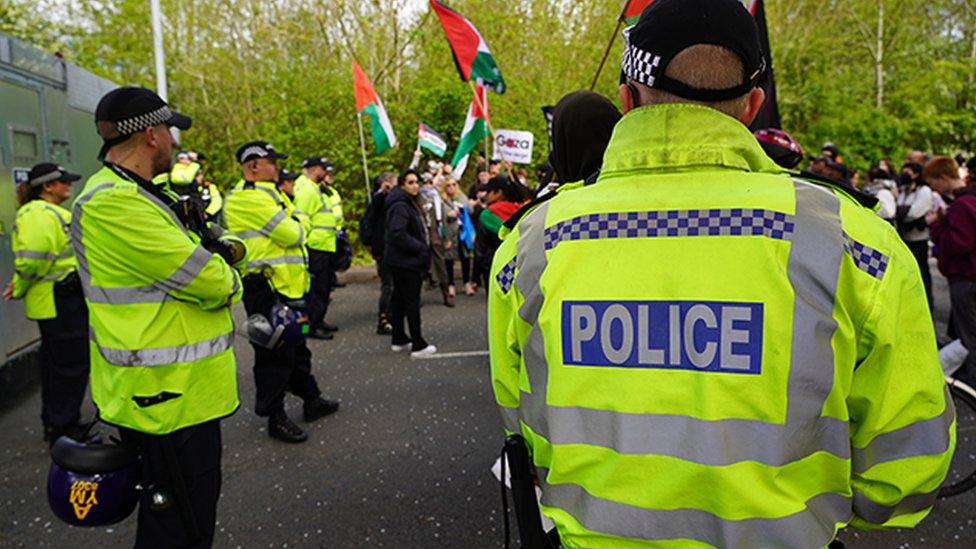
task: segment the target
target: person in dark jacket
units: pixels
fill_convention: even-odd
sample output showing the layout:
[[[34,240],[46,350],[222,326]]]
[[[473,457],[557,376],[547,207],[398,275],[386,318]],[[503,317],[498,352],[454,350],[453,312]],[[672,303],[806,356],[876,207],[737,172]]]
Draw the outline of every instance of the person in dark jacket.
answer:
[[[420,301],[423,277],[428,268],[430,259],[429,242],[422,208],[419,202],[420,177],[416,170],[407,169],[400,176],[397,187],[388,194],[385,200],[386,211],[384,261],[392,274],[393,288],[391,303],[392,339],[391,349],[396,352],[410,350],[413,358],[436,353],[436,347],[427,343],[421,334]],[[409,324],[410,338],[404,332],[404,316]]]
[[[503,224],[521,207],[519,191],[513,185],[506,176],[500,175],[493,178],[484,186],[486,207],[479,213],[475,239],[474,262],[475,281],[488,287],[488,277],[495,252],[500,245],[499,231]]]
[[[945,212],[933,211],[926,216],[940,272],[948,279],[950,293],[951,321],[956,334],[970,352],[959,375],[968,382],[976,381],[976,188],[968,186],[960,177],[957,163],[951,157],[941,156],[929,160],[924,167],[922,174],[926,183],[943,197],[949,206]]]
[[[553,146],[549,156],[549,162],[555,172],[557,181],[562,184],[580,181],[594,182],[599,174],[599,170],[614,127],[621,117],[619,110],[613,103],[601,95],[593,92],[582,90],[565,95],[554,107],[552,124]]]
[[[378,307],[378,320],[376,332],[379,336],[392,334],[392,325],[390,321],[390,306],[393,287],[392,275],[387,265],[382,261],[385,247],[385,236],[386,214],[385,200],[389,192],[397,186],[397,175],[391,171],[383,171],[377,178],[377,189],[370,202],[366,213],[371,231],[369,239],[365,244],[369,246],[381,282],[381,286]]]

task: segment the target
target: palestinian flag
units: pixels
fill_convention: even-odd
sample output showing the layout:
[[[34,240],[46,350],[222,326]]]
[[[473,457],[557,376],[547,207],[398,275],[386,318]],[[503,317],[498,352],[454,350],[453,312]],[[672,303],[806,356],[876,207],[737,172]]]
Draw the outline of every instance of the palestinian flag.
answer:
[[[442,137],[434,130],[420,121],[418,131],[418,146],[426,149],[438,157],[443,157],[446,151],[446,143]]]
[[[626,0],[620,19],[624,21],[625,24],[632,25],[637,22],[642,12],[653,0]]]
[[[505,90],[505,83],[492,55],[477,29],[464,17],[437,0],[430,0],[431,6],[437,15],[439,19],[452,50],[454,60],[462,81],[474,80],[478,85],[486,87],[497,93],[502,94]]]
[[[393,129],[386,111],[367,76],[353,59],[352,64],[357,112],[361,114],[365,112],[371,118],[371,132],[376,153],[381,153],[391,148],[397,144]]]
[[[460,139],[451,163],[456,173],[455,177],[460,178],[467,164],[469,154],[489,133],[489,117],[487,109],[487,98],[484,87],[476,86],[474,96],[469,106]]]

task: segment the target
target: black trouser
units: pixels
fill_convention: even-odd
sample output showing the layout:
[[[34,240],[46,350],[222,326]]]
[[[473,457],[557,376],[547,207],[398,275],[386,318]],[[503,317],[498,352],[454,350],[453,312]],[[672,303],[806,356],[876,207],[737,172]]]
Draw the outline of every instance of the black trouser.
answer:
[[[389,316],[393,289],[393,282],[392,273],[389,267],[384,264],[381,260],[376,260],[376,266],[377,272],[381,282],[380,295],[378,305],[379,313]]]
[[[327,311],[334,277],[335,253],[308,249],[309,271],[311,275],[311,288],[308,298],[309,328],[313,331],[322,325]]]
[[[284,410],[284,397],[286,392],[290,392],[306,401],[312,400],[322,395],[311,372],[311,354],[305,342],[298,345],[285,345],[271,350],[252,343],[255,359],[253,370],[256,388],[256,398],[255,411],[257,415],[264,417]],[[278,300],[287,299],[276,296],[265,278],[261,275],[250,275],[243,278],[244,293],[243,302],[248,316],[260,314],[270,318],[270,310]]]
[[[955,375],[968,383],[976,380],[976,282],[970,281],[956,281],[949,283],[951,311],[950,319],[957,335],[961,340],[965,348],[970,350],[961,372]]]
[[[471,253],[459,240],[458,245],[458,253],[461,264],[462,280],[465,283],[471,282]]]
[[[142,461],[142,485],[147,488],[140,497],[135,549],[207,548],[213,545],[217,505],[221,488],[221,443],[220,420],[212,420],[204,423],[184,428],[166,435],[151,435],[124,428],[119,429],[123,442],[137,447]],[[152,495],[158,492],[165,494],[172,504],[165,506],[152,506]]]
[[[416,351],[426,348],[428,344],[423,338],[421,332],[420,301],[423,278],[423,272],[396,267],[390,267],[393,280],[393,289],[391,302],[392,344],[397,345],[412,343],[412,350]],[[409,324],[410,337],[408,338],[404,330],[404,316]]]
[[[444,263],[447,279],[447,283],[450,287],[455,285],[454,267],[454,260],[450,259],[445,259]]]
[[[41,337],[41,343],[38,360],[40,364],[42,409],[41,416],[44,425],[57,428],[74,426],[80,421],[80,408],[87,388],[90,360],[88,334],[89,329],[88,312],[78,277],[73,273],[65,281],[55,284],[54,293],[56,318],[38,321]]]
[[[929,243],[927,239],[920,241],[904,241],[914,256],[919,267],[930,311],[933,305],[932,283],[932,279],[928,261],[929,253]]]

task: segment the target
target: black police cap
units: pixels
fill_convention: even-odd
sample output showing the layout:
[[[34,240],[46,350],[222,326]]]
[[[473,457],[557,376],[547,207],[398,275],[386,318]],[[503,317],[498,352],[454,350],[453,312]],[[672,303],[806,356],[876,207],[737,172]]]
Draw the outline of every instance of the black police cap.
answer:
[[[170,110],[166,102],[151,90],[139,87],[122,87],[111,91],[101,98],[96,108],[95,117],[97,130],[104,142],[100,157],[103,157],[110,147],[126,140],[129,136],[156,125],[163,124],[185,130],[191,127],[192,119],[186,115]]]
[[[318,166],[328,169],[333,168],[331,163],[326,157],[316,156],[312,156],[304,159],[301,164],[301,168],[308,168]]]
[[[737,98],[747,93],[758,84],[766,69],[757,26],[752,16],[739,0],[655,0],[642,13],[637,23],[624,31],[625,42],[622,69],[627,78],[652,88],[659,89],[687,99],[711,102]],[[693,87],[664,75],[668,65],[682,50],[697,44],[707,44],[725,47],[741,58],[744,68],[743,81],[735,87],[723,89],[706,89]]]
[[[49,182],[60,181],[70,183],[79,180],[82,176],[68,172],[65,168],[52,163],[41,163],[34,166],[28,173],[28,184],[32,187],[39,186]]]
[[[247,161],[260,158],[285,159],[289,157],[286,154],[278,152],[272,145],[264,141],[251,141],[240,146],[235,155],[239,163],[243,164]]]

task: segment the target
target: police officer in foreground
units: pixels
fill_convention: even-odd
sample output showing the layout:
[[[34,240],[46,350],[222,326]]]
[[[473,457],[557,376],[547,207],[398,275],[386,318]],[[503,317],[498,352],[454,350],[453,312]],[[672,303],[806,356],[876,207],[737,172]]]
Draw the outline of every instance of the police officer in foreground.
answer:
[[[620,95],[625,115],[615,128],[597,183],[560,192],[525,215],[504,242],[493,264],[488,315],[493,388],[507,429],[525,436],[541,486],[543,512],[553,520],[566,546],[627,546],[824,547],[844,525],[868,528],[913,527],[929,513],[955,447],[954,409],[946,391],[924,293],[912,255],[891,228],[849,193],[829,184],[799,180],[769,160],[747,128],[765,99],[758,86],[765,67],[754,20],[737,0],[655,0],[627,32]]]
[[[146,88],[122,87],[105,94],[95,110],[96,129],[104,142],[100,156],[106,164],[90,178],[74,204],[71,238],[89,311],[92,396],[102,420],[119,428],[124,443],[138,447],[143,467],[142,484],[145,488],[139,510],[135,547],[206,547],[212,544],[221,480],[221,420],[238,409],[232,304],[241,298],[241,280],[230,264],[241,259],[243,249],[208,235],[200,236],[187,228],[187,221],[177,215],[177,198],[150,180],[170,170],[173,141],[169,127],[190,128],[190,118],[170,110],[161,98]]]
[[[332,280],[335,274],[338,222],[325,182],[331,165],[325,157],[310,157],[303,160],[301,164],[302,174],[296,179],[294,187],[294,205],[311,220],[311,229],[307,237],[306,244],[308,251],[308,264],[311,277],[311,291],[308,297],[308,308],[310,331],[310,337],[327,340],[334,339],[332,333],[338,328],[325,322],[332,286]]]
[[[61,205],[71,197],[71,184],[81,178],[53,163],[40,163],[29,171],[27,185],[16,218],[11,241],[14,258],[14,277],[3,293],[3,298],[23,300],[27,318],[37,321],[41,336],[41,344],[38,357],[41,375],[41,417],[44,428],[44,440],[53,443],[61,435],[80,436],[83,430],[79,424],[81,407],[87,386],[89,373],[88,338],[88,312],[85,304],[68,233],[72,214]]]
[[[272,311],[277,304],[286,304],[290,309],[303,312],[307,305],[304,301],[311,285],[305,253],[306,240],[311,223],[277,187],[279,175],[278,159],[288,158],[266,141],[252,141],[241,146],[236,153],[244,177],[225,199],[225,213],[228,229],[245,240],[250,255],[243,269],[244,305],[249,318],[257,315],[273,322]],[[323,399],[311,369],[311,353],[302,337],[300,341],[263,343],[252,340],[255,355],[254,374],[256,389],[255,413],[262,417],[268,417],[268,432],[271,437],[290,443],[299,443],[307,440],[307,433],[288,417],[284,408],[284,393],[289,392],[303,399],[303,420],[309,422],[338,411],[339,402]]]

